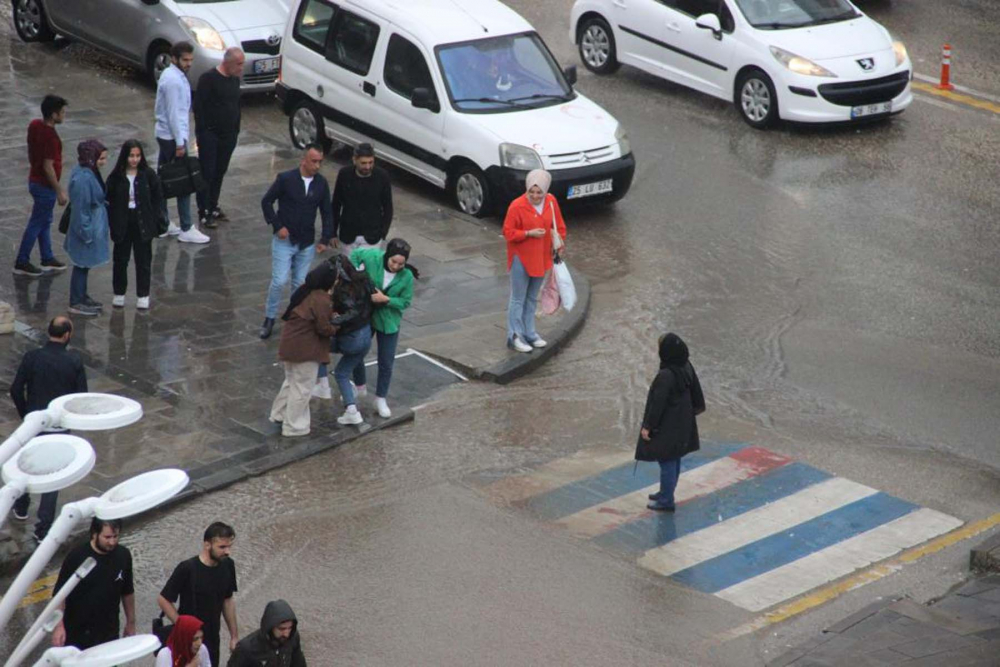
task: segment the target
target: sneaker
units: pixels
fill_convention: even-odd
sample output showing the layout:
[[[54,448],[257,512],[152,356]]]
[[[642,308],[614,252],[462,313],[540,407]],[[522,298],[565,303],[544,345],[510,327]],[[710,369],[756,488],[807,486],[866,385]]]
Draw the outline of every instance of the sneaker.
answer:
[[[100,310],[91,306],[84,304],[71,304],[68,310],[70,313],[90,317],[94,317],[100,315]]]
[[[167,237],[180,235],[182,232],[181,228],[177,225],[173,223],[169,223],[167,231],[159,236],[159,238],[167,238]]]
[[[178,236],[178,241],[187,243],[200,244],[208,243],[210,241],[210,237],[209,237],[198,230],[197,227],[192,226],[189,230],[181,232]]]
[[[538,337],[531,342],[531,345],[535,348],[542,348],[546,347],[547,343],[544,339]]]
[[[345,425],[358,425],[363,423],[364,421],[363,417],[354,404],[348,406],[344,413],[337,420],[338,424]]]
[[[84,297],[84,304],[98,310],[103,310],[103,303],[97,301],[93,299],[89,295]]]
[[[211,213],[213,218],[219,221],[229,221],[228,217],[225,213],[220,207],[216,207]]]
[[[218,227],[218,224],[215,218],[211,215],[204,215],[199,217],[199,221],[202,226],[206,228],[213,229]]]
[[[508,347],[509,347],[519,352],[526,353],[532,352],[534,348],[526,343],[515,334],[512,339],[508,343]]]
[[[16,263],[12,272],[17,275],[23,275],[35,277],[43,275],[43,271],[29,262],[24,263]]]
[[[329,382],[329,377],[323,377],[318,380],[312,389],[311,396],[314,397],[328,400],[332,399],[332,394]]]
[[[112,306],[118,308],[123,308],[125,305],[125,295],[113,295]]]
[[[49,260],[43,260],[41,263],[41,268],[43,272],[60,271],[64,270],[68,267],[66,264],[54,258]]]
[[[387,419],[391,417],[391,411],[387,404],[386,399],[382,397],[376,397],[374,403],[378,413],[381,418]]]
[[[20,512],[16,507],[12,509],[12,516],[15,520],[23,522],[28,520],[29,516],[27,512]]]
[[[148,310],[150,306],[150,299],[149,295],[144,297],[138,297],[136,305],[138,309],[143,310]]]

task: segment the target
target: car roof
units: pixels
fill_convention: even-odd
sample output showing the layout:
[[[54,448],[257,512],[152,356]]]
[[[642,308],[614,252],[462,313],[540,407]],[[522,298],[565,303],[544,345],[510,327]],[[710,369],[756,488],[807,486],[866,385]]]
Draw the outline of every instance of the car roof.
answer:
[[[524,18],[497,0],[348,0],[341,5],[347,10],[352,5],[372,13],[409,32],[426,46],[432,48],[439,45],[535,30]]]

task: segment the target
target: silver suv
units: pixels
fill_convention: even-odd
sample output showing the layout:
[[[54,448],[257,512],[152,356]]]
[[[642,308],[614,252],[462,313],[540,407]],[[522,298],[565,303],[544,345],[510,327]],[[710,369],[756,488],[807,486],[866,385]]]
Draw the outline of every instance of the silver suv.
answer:
[[[246,54],[242,83],[243,91],[272,90],[279,73],[281,39],[289,10],[285,0],[13,0],[13,20],[16,33],[25,42],[50,41],[59,35],[86,43],[143,68],[153,82],[168,65],[170,45],[178,41],[190,41],[195,47],[195,63],[188,75],[193,87],[201,74],[221,63],[225,48],[240,45]]]

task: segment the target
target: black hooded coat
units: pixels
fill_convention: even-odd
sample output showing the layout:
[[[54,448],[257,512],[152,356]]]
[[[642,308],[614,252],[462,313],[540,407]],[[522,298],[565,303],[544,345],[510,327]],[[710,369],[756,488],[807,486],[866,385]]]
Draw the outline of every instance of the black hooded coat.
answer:
[[[661,362],[660,369],[649,388],[642,424],[650,433],[650,441],[638,439],[635,458],[640,461],[661,461],[678,459],[689,453],[701,449],[695,416],[705,412],[704,396],[696,372],[688,360],[688,348],[676,334],[667,334],[660,343],[659,353]]]
[[[285,600],[276,600],[268,603],[262,616],[260,629],[240,640],[226,667],[306,667],[307,664],[300,646],[300,638],[297,632],[297,619],[290,605]],[[271,632],[274,627],[288,620],[293,621],[293,628],[290,636],[284,644],[278,645],[273,638]]]

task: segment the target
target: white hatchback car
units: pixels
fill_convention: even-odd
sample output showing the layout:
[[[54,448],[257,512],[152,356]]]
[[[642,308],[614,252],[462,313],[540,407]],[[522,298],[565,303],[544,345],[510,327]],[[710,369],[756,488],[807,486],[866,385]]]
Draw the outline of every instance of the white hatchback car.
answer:
[[[765,128],[780,119],[798,122],[838,122],[880,118],[899,113],[911,104],[911,64],[904,45],[847,0],[577,0],[572,8],[570,37],[578,48],[585,67],[598,74],[610,74],[622,62],[733,103],[745,121],[755,128]]]

